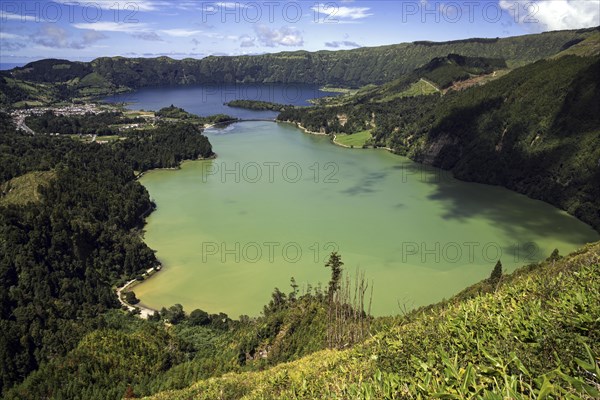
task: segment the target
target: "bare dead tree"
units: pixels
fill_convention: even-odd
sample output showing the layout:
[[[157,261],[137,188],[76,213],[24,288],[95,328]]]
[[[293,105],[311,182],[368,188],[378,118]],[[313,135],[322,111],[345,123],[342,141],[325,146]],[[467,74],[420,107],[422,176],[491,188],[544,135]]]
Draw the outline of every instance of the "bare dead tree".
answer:
[[[331,348],[343,348],[364,340],[370,333],[371,310],[373,291],[373,285],[368,282],[364,273],[357,269],[354,278],[349,274],[343,273],[338,268],[335,272],[335,283],[330,282],[328,297],[327,346]],[[341,260],[337,254],[337,265],[341,267]]]

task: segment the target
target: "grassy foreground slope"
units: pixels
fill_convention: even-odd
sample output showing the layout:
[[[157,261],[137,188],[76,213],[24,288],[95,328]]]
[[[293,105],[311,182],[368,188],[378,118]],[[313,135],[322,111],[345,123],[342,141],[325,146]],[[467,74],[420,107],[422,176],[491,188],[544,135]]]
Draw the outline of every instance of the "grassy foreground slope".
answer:
[[[260,372],[232,373],[198,382],[187,389],[160,393],[150,399],[295,399],[308,398],[341,399],[363,398],[372,399],[428,398],[467,399],[518,399],[597,398],[600,394],[600,370],[598,363],[600,342],[600,243],[595,243],[564,258],[552,257],[539,264],[530,265],[502,278],[497,287],[486,281],[467,289],[449,301],[415,311],[393,322],[365,343],[344,351],[327,350]]]

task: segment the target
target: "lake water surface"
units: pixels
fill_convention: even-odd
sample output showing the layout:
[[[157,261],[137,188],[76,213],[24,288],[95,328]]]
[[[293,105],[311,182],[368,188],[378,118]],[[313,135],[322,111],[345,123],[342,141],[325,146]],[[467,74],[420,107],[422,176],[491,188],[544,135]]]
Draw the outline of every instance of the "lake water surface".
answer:
[[[302,105],[309,105],[307,99],[320,98],[326,96],[336,95],[336,93],[321,91],[317,85],[295,84],[224,84],[222,85],[203,85],[180,87],[166,87],[144,88],[132,93],[119,94],[105,98],[105,101],[115,103],[128,103],[128,108],[135,109],[157,110],[172,104],[183,108],[187,111],[202,116],[207,116],[222,113],[235,117],[244,119],[263,118],[275,118],[278,113],[271,111],[258,111],[229,107],[223,103],[238,99],[258,100],[283,104]]]
[[[600,240],[600,236],[588,226],[554,207],[502,188],[458,181],[443,171],[422,166],[383,150],[351,150],[332,145],[327,137],[306,134],[291,125],[266,122],[246,122],[205,131],[219,157],[214,160],[185,162],[180,170],[157,170],[145,174],[141,181],[159,207],[147,220],[145,240],[164,264],[164,270],[136,287],[135,292],[144,304],[155,309],[181,302],[187,311],[200,308],[212,313],[223,311],[235,318],[242,314],[257,315],[276,286],[288,293],[291,276],[302,286],[328,282],[329,271],[323,266],[331,250],[340,251],[346,270],[354,275],[359,268],[374,285],[373,308],[374,315],[397,314],[401,305],[411,308],[448,298],[467,286],[488,277],[497,260],[501,258],[505,271],[545,258],[557,247],[563,255],[588,242]],[[152,107],[143,101],[131,106],[150,109],[172,104],[206,116],[188,95],[181,101],[167,90]],[[213,102],[213,109],[223,109],[222,103]]]

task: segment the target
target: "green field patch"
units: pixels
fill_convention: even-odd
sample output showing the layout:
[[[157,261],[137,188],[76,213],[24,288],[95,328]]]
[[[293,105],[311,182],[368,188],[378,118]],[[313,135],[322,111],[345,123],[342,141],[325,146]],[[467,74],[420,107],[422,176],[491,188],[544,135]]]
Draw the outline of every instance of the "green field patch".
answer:
[[[106,142],[104,141],[113,142],[122,139],[122,137],[117,135],[108,135],[104,136],[97,136],[96,139],[97,142]]]
[[[38,187],[47,185],[55,176],[55,171],[33,171],[12,179],[0,185],[0,205],[2,206],[14,204],[15,205],[21,205],[33,202],[38,202],[42,199]]]
[[[111,85],[110,84],[106,79],[96,72],[94,72],[89,74],[82,78],[79,84],[82,87],[108,87]]]
[[[350,147],[363,147],[372,137],[370,130],[363,131],[351,134],[340,134],[336,135],[335,143],[343,145]]]
[[[13,107],[18,108],[34,107],[38,106],[42,106],[44,105],[42,102],[38,101],[20,101],[13,104]]]
[[[411,84],[408,88],[401,92],[387,95],[387,96],[379,100],[379,102],[387,102],[399,98],[412,97],[435,94],[439,92],[439,90],[436,86],[429,82],[421,78],[420,80]]]
[[[125,116],[130,117],[151,117],[151,118],[155,117],[155,113],[151,111],[144,111],[136,110],[134,111],[125,111],[124,114]]]

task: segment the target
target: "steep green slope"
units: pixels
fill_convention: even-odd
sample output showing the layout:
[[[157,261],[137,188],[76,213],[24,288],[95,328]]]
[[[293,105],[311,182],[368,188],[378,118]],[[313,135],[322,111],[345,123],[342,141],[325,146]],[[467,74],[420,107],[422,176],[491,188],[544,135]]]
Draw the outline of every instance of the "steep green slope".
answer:
[[[592,56],[600,54],[600,31],[596,31],[591,35],[584,40],[580,41],[576,44],[571,46],[554,56],[556,58],[568,55],[588,56]]]
[[[519,399],[596,398],[600,393],[600,370],[596,361],[600,350],[600,244],[596,243],[561,260],[555,256],[542,263],[522,268],[511,275],[503,277],[497,287],[488,281],[474,286],[447,302],[416,311],[394,322],[363,344],[346,351],[322,351],[294,362],[283,364],[262,372],[233,373],[199,382],[183,390],[160,393],[151,399],[352,399],[357,398],[380,399],[442,398],[455,399]]]
[[[478,57],[467,57],[456,54],[450,54],[443,57],[437,57],[411,72],[406,74],[399,78],[380,86],[372,88],[365,88],[355,95],[339,99],[331,99],[332,104],[345,101],[349,104],[364,102],[388,102],[397,98],[436,93],[443,89],[446,89],[454,83],[466,80],[478,76],[489,74],[495,71],[507,68],[506,62],[502,59],[497,59]]]
[[[517,69],[484,85],[449,93],[443,96],[394,97],[394,83],[345,99],[342,105],[285,110],[278,118],[282,120],[296,121],[311,131],[324,130],[329,133],[351,133],[371,129],[375,145],[391,147],[397,153],[407,155],[415,160],[452,171],[460,179],[503,186],[558,206],[600,230],[600,170],[597,163],[600,158],[600,56],[590,57],[565,56],[557,59],[540,61]],[[343,125],[340,116],[347,120]]]
[[[435,118],[428,133],[410,147],[415,159],[453,171],[458,178],[467,180],[501,185],[559,206],[598,229],[600,228],[600,170],[597,165],[600,158],[600,58],[581,58],[572,56],[553,61],[541,61],[516,71],[487,85],[444,98],[436,109]]]
[[[439,89],[445,89],[455,82],[465,80],[471,77],[491,73],[494,71],[507,68],[506,62],[501,58],[466,57],[456,54],[450,54],[444,57],[437,57],[400,79],[396,85],[387,84],[386,89],[390,91],[401,89],[400,85],[402,82],[409,83],[414,82],[420,79],[424,79],[435,84]]]

